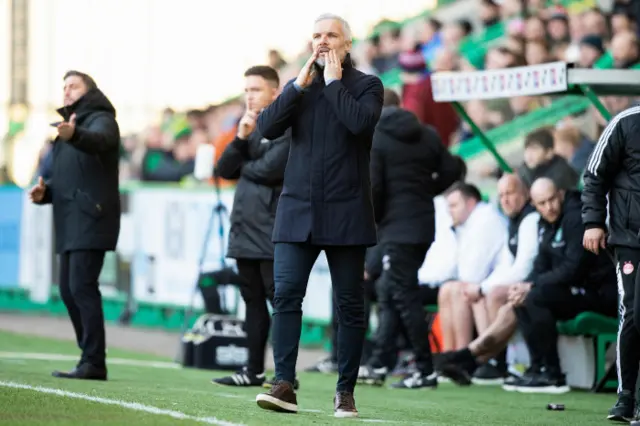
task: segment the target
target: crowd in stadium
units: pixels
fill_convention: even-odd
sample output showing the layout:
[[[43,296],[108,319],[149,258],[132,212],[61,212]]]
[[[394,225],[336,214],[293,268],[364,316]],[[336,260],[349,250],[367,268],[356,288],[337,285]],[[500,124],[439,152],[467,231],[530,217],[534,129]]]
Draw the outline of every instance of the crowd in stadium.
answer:
[[[481,0],[479,10],[482,23],[474,28],[469,21],[442,22],[432,17],[420,17],[402,24],[385,20],[376,26],[375,35],[356,43],[351,55],[356,67],[365,72],[384,76],[400,71],[400,84],[393,84],[402,97],[403,106],[415,113],[423,123],[434,126],[447,146],[465,142],[474,136],[470,127],[460,120],[451,105],[433,102],[429,74],[434,71],[494,69],[559,61],[574,63],[579,67],[628,68],[640,63],[640,50],[638,42],[638,2],[618,0],[610,12],[584,7],[583,2],[570,2],[567,8],[555,5],[542,7],[546,2],[539,0],[528,1],[528,10],[522,10],[522,2],[515,0]],[[244,108],[241,98],[198,110],[176,112],[168,108],[159,121],[138,133],[123,138],[122,178],[149,181],[178,182],[192,173],[197,146],[202,143],[213,143],[219,153],[231,141]],[[586,117],[572,117],[559,123],[553,137],[555,151],[580,172],[592,142],[597,136],[606,121],[593,109]],[[487,101],[474,100],[465,103],[466,112],[482,130],[492,129],[551,103],[552,97],[527,96]],[[309,54],[308,50],[287,62],[275,49],[267,54],[268,64],[278,70],[283,84],[296,76]],[[629,106],[634,100],[626,98],[603,98],[604,104],[614,114]],[[46,177],[47,151],[43,151],[42,171]],[[495,170],[480,170],[482,174],[491,175]],[[493,39],[491,33],[499,33],[500,37]]]
[[[494,166],[469,170],[469,174],[497,179],[498,206],[484,201],[477,187],[462,181],[436,200],[436,236],[418,276],[425,289],[424,305],[439,305],[441,355],[436,364],[439,374],[463,385],[500,381],[506,390],[555,393],[570,391],[556,346],[556,322],[571,319],[586,311],[616,318],[617,310],[615,268],[604,252],[594,255],[583,250],[582,203],[578,191],[582,185],[582,175],[595,144],[608,121],[594,108],[566,117],[553,125],[522,134],[522,156],[511,163],[515,173],[505,175]],[[445,147],[466,143],[475,136],[451,104],[433,101],[430,72],[490,70],[563,61],[584,68],[608,68],[629,69],[640,65],[640,1],[617,1],[609,12],[578,6],[584,2],[566,2],[567,8],[540,0],[528,0],[526,11],[519,0],[481,0],[479,8],[481,24],[475,27],[468,21],[443,22],[433,17],[420,17],[402,24],[386,21],[377,25],[374,36],[356,43],[350,56],[358,70],[386,78],[394,73],[400,78],[390,86],[397,90],[401,106],[414,113],[422,124],[433,126]],[[239,98],[201,110],[179,112],[167,108],[158,122],[140,133],[123,137],[120,179],[175,183],[192,178],[197,148],[202,144],[214,144],[218,157],[236,135],[238,122],[244,113],[244,102]],[[463,108],[482,131],[496,128],[553,103],[555,96],[517,96],[506,99],[466,101]],[[530,354],[530,368],[521,378],[509,375],[505,348],[517,330],[522,333]],[[311,53],[311,48],[288,62],[275,50],[268,52],[268,64],[279,72],[281,85],[294,78]],[[364,383],[380,384],[394,365],[362,365],[359,379]],[[603,97],[602,102],[614,116],[638,101],[632,97]],[[319,362],[312,370],[323,372],[337,372],[335,354]],[[367,263],[368,278],[375,277],[374,269],[384,268],[383,258]],[[48,153],[43,151],[39,175],[48,178]],[[501,37],[491,39],[486,35],[503,29]]]

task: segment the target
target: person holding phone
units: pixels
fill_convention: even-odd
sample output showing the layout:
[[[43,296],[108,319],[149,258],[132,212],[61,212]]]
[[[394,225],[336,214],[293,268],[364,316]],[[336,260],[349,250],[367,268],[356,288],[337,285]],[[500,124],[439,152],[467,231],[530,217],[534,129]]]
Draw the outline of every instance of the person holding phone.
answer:
[[[53,375],[58,378],[107,380],[105,329],[101,295],[98,280],[104,262],[105,252],[115,250],[120,230],[119,162],[120,134],[115,109],[90,76],[78,71],[68,71],[64,77],[64,106],[57,111],[64,121],[52,124],[57,130],[57,136],[53,142],[51,178],[45,181],[41,176],[29,193],[31,201],[36,204],[52,204],[53,210],[56,251],[59,256],[59,291],[70,317],[82,355],[76,367],[69,372],[54,371]]]

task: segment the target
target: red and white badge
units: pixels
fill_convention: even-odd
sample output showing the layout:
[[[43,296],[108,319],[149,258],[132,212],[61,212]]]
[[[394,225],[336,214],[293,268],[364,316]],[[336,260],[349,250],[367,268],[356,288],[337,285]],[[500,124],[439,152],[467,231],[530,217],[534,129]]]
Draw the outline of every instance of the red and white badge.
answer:
[[[629,261],[627,262],[625,262],[622,269],[624,274],[627,275],[633,273],[634,269],[634,268],[633,264]]]

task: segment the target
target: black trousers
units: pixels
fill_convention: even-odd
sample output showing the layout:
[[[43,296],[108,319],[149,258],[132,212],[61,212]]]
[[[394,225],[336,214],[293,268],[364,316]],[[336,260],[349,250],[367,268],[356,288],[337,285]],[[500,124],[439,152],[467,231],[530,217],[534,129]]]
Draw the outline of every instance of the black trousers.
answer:
[[[375,367],[389,366],[397,350],[397,343],[398,332],[401,327],[405,330],[410,343],[415,352],[417,370],[428,376],[433,372],[432,358],[428,336],[428,325],[425,319],[425,314],[420,295],[420,288],[417,275],[426,255],[429,245],[416,245],[384,244],[383,271],[377,283],[378,314],[379,322],[374,351],[369,364]]]
[[[640,278],[637,271],[640,266],[640,251],[624,247],[616,247],[615,252],[617,264],[616,269],[618,277],[618,290],[620,297],[619,313],[620,321],[617,344],[617,349],[618,391],[629,391],[635,395],[638,375],[638,368],[640,361],[640,315],[636,315],[640,310]]]
[[[302,304],[311,270],[320,252],[324,250],[327,258],[338,315],[337,352],[339,376],[337,386],[338,391],[354,392],[365,334],[364,301],[362,280],[364,272],[365,246],[319,246],[306,243],[275,243],[274,269],[275,287],[273,326],[273,349],[277,380],[294,381],[301,329],[302,313]]]
[[[100,368],[105,367],[106,363],[106,349],[103,306],[98,281],[104,261],[105,251],[81,250],[61,253],[59,257],[60,264],[59,275],[59,289],[61,297],[66,307],[74,329],[78,345],[83,352],[79,364],[88,363]]]
[[[367,324],[366,329],[369,330],[369,322],[372,305],[377,302],[376,286],[377,278],[372,280],[367,280],[363,281],[365,298],[365,320]],[[427,285],[419,285],[419,295],[421,306],[436,305],[438,297],[439,287],[431,287]],[[332,342],[331,361],[337,364],[337,335],[338,323],[336,309],[336,304],[334,299],[332,314]],[[398,327],[397,331],[396,350],[404,348],[409,341],[409,338],[400,318],[398,317],[396,321]],[[368,363],[373,353],[376,338],[374,334],[371,341],[365,339],[361,361],[361,366]],[[392,369],[396,366],[397,358],[392,356],[389,360],[388,368]]]
[[[616,303],[615,287],[610,287],[613,291],[599,293],[565,285],[550,285],[532,288],[527,296],[523,305],[515,309],[519,328],[528,347],[532,368],[540,368],[545,367],[548,372],[553,375],[561,374],[561,370],[557,346],[557,321],[572,319],[581,313],[587,311],[614,316]]]
[[[262,374],[265,369],[265,349],[267,344],[270,327],[270,315],[268,310],[267,301],[273,303],[274,292],[273,269],[273,261],[267,260],[237,259],[238,272],[243,282],[239,287],[241,295],[246,305],[246,313],[245,324],[247,335],[249,355],[248,370],[255,374]]]
[[[369,329],[369,322],[372,304],[377,302],[377,297],[375,291],[375,287],[376,279],[371,280],[363,280],[364,300],[365,331]],[[337,364],[338,360],[338,334],[339,322],[338,307],[334,296],[332,299],[332,336],[331,359],[332,362]],[[363,344],[363,350],[360,361],[361,365],[365,364],[371,355],[374,343],[366,338]]]

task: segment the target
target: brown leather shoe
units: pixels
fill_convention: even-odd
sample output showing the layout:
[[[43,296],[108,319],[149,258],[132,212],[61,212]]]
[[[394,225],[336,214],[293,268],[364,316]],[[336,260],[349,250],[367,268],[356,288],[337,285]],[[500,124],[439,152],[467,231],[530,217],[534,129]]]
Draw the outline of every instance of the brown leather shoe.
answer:
[[[356,408],[353,393],[347,392],[337,392],[334,398],[334,417],[341,418],[351,418],[358,417],[358,412]]]
[[[256,400],[259,407],[268,410],[289,413],[297,413],[298,409],[297,402],[297,398],[292,384],[285,381],[277,381],[268,392],[257,395]]]

